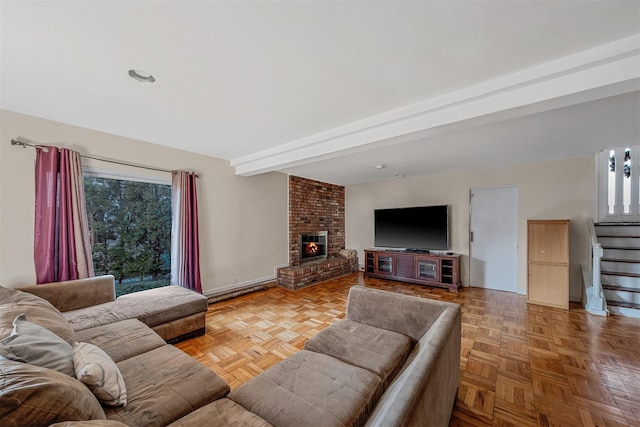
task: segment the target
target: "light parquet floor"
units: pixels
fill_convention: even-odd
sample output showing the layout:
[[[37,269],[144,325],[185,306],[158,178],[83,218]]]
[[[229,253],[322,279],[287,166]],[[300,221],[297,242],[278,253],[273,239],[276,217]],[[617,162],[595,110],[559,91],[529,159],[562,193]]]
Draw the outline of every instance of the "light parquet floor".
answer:
[[[526,304],[524,295],[468,287],[458,294],[423,286],[376,279],[364,279],[361,274],[353,274],[296,291],[274,288],[209,305],[205,336],[179,342],[176,346],[212,369],[234,389],[276,363],[301,349],[306,340],[344,316],[348,289],[355,284],[406,294],[458,303],[462,308],[462,340],[460,384],[450,426],[640,426],[640,319],[613,316],[607,318],[589,315],[578,305],[572,305],[569,311]]]

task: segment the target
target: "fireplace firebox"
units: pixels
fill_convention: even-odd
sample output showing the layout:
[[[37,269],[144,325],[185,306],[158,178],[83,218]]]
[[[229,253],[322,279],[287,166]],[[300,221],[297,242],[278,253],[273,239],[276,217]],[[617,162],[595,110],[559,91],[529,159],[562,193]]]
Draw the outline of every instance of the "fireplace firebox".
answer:
[[[328,231],[322,231],[320,232],[304,233],[300,235],[300,258],[301,262],[313,261],[318,260],[322,260],[327,258],[327,241]]]

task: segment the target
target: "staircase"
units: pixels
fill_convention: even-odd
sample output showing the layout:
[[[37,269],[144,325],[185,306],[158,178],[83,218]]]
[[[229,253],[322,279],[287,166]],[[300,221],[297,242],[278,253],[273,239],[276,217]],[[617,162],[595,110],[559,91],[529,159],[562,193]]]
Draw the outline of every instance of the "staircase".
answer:
[[[612,314],[635,317],[640,317],[640,223],[608,223],[603,222],[594,224],[598,243],[602,245],[603,255],[600,261],[600,273],[602,288],[605,297],[608,310]]]

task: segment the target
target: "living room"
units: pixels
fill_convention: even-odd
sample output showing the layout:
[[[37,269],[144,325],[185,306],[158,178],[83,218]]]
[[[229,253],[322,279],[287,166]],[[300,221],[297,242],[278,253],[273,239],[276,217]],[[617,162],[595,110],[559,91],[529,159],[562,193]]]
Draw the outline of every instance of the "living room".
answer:
[[[606,78],[582,76],[580,68],[565,72],[582,85],[567,90],[565,81],[552,78],[559,69],[547,68],[535,77],[549,80],[547,101],[512,88],[505,99],[485,99],[492,106],[479,108],[470,115],[459,109],[447,112],[467,119],[450,120],[436,117],[422,106],[411,112],[397,111],[395,121],[423,109],[428,125],[408,126],[395,133],[395,138],[406,138],[404,143],[390,145],[366,136],[366,128],[336,129],[326,144],[345,146],[333,154],[317,141],[307,160],[294,157],[278,166],[279,147],[271,159],[267,150],[254,149],[265,162],[275,162],[271,173],[243,173],[252,163],[251,156],[219,157],[202,154],[225,138],[220,135],[196,148],[188,138],[160,131],[160,116],[150,115],[144,124],[134,125],[135,120],[115,119],[129,104],[148,103],[136,110],[153,110],[154,89],[163,91],[168,82],[138,83],[124,74],[112,82],[127,92],[126,101],[103,125],[95,121],[105,115],[96,111],[90,121],[63,118],[54,102],[63,102],[61,96],[40,97],[57,86],[53,83],[44,88],[44,76],[30,78],[33,101],[27,103],[27,87],[11,83],[20,75],[16,67],[3,72],[1,168],[2,215],[0,281],[7,286],[33,282],[32,254],[33,230],[33,151],[8,145],[12,139],[77,149],[82,154],[167,169],[189,169],[199,172],[203,292],[209,296],[273,279],[278,268],[288,265],[287,218],[287,173],[345,186],[346,246],[357,250],[361,266],[364,249],[373,246],[373,212],[375,208],[444,204],[451,205],[451,250],[462,255],[462,283],[469,285],[469,192],[470,188],[518,186],[518,293],[526,291],[526,219],[561,218],[571,219],[571,299],[576,302],[581,297],[579,265],[589,259],[587,218],[594,218],[597,201],[595,155],[598,151],[637,142],[637,70],[633,70],[633,36],[621,44],[575,59],[571,66],[591,67],[593,72],[613,74]],[[565,34],[584,32],[587,24],[593,26],[578,50],[615,40],[638,31],[638,22],[626,8],[637,6],[633,2],[546,4],[557,16],[545,22],[548,27],[562,21],[561,16],[575,15],[575,24]],[[38,35],[29,40],[21,32],[20,23],[37,19],[62,19],[75,13],[88,19],[81,25],[107,26],[96,20],[86,5],[76,9],[50,5],[27,6],[6,1],[3,15],[15,17],[3,27],[3,65],[19,64],[20,50],[57,49],[61,57],[51,59],[50,67],[66,67],[68,62],[63,45],[37,45]],[[403,14],[442,13],[451,19],[451,29],[460,26],[462,5],[440,10],[441,5],[425,3],[399,5],[396,11],[401,24]],[[163,175],[158,173],[85,159],[82,166],[103,173],[133,177]],[[83,98],[82,111],[96,110],[97,105],[90,95],[88,76],[71,84],[81,86],[71,92]],[[515,18],[536,10],[531,3],[500,12]],[[372,25],[387,14],[385,7],[358,6],[369,12]],[[272,8],[273,19],[287,19],[292,10]],[[484,58],[480,53],[457,59],[480,65]],[[533,67],[518,75],[522,85],[533,79]],[[122,51],[124,59],[140,51],[138,42]],[[501,37],[500,28],[482,35],[492,41]],[[484,13],[499,5],[474,6],[474,13]],[[413,17],[404,31],[420,24],[422,18]],[[359,13],[358,7],[342,5],[344,13]],[[244,8],[218,11],[243,16]],[[487,59],[501,53],[483,47]],[[344,138],[351,133],[359,137],[359,145]],[[387,118],[371,119],[382,130]],[[505,74],[506,64],[487,71]],[[549,56],[556,41],[544,41]],[[351,31],[338,19],[336,30]],[[197,12],[185,7],[183,20]],[[527,31],[514,32],[513,37],[529,37]],[[608,69],[601,68],[595,57],[607,62]],[[141,13],[132,3],[127,14]],[[157,137],[139,138],[146,130]],[[92,44],[77,47],[90,53]],[[492,90],[508,82],[496,80]],[[541,49],[542,38],[530,47]],[[621,62],[615,56],[627,51]],[[329,15],[340,9],[326,8]],[[476,92],[490,88],[474,87]]]
[[[355,249],[362,269],[365,249],[374,247],[374,210],[382,208],[439,205],[449,205],[450,251],[460,255],[462,286],[473,286],[470,270],[470,193],[471,189],[517,187],[517,295],[527,293],[527,219],[570,219],[569,300],[580,303],[583,289],[581,265],[590,263],[591,249],[587,220],[598,218],[598,151],[639,143],[640,71],[637,66],[640,25],[637,1],[575,2],[570,7],[551,1],[546,12],[536,12],[536,2],[528,2],[519,13],[510,9],[505,16],[521,18],[531,32],[502,23],[476,54],[462,49],[470,58],[437,75],[447,92],[438,92],[438,80],[428,91],[421,86],[421,77],[396,70],[396,84],[381,83],[368,99],[360,91],[341,102],[336,89],[313,110],[307,101],[322,91],[300,91],[306,85],[292,78],[290,92],[304,92],[304,97],[283,96],[283,103],[269,107],[279,91],[256,87],[269,86],[258,73],[251,75],[251,84],[231,95],[219,88],[220,102],[213,94],[197,95],[198,83],[183,90],[179,71],[160,68],[163,63],[138,53],[149,47],[138,38],[116,62],[120,67],[148,67],[159,79],[154,84],[138,83],[110,63],[108,72],[119,75],[99,91],[89,71],[70,86],[49,79],[78,63],[72,51],[92,52],[84,43],[73,45],[71,33],[50,30],[55,52],[44,67],[35,57],[45,54],[34,46],[45,41],[45,24],[29,40],[30,20],[44,24],[49,10],[59,30],[68,10],[32,3],[31,7],[2,1],[2,93],[0,103],[0,286],[15,288],[36,283],[34,268],[34,150],[10,145],[11,140],[70,148],[84,155],[168,170],[187,169],[199,173],[200,261],[203,295],[213,298],[274,283],[278,269],[290,265],[289,206],[289,176],[297,176],[344,187],[344,247]],[[167,174],[85,158],[83,168],[111,177],[167,180]],[[487,67],[480,81],[467,70],[458,86],[443,78],[459,68],[483,65],[483,54],[492,62],[504,61],[505,67]],[[345,78],[337,90],[375,78],[375,73],[362,79],[339,74],[340,64],[325,71],[332,76],[306,75],[304,82]],[[426,106],[440,96],[481,85],[492,79],[506,85]],[[344,55],[365,54],[370,59],[365,34],[375,33],[375,25],[384,22],[384,11],[376,9],[361,43]],[[215,22],[224,29],[223,16],[248,15],[241,28],[259,25],[248,4],[228,15],[222,10]],[[270,77],[299,61],[273,49],[280,68],[263,58]],[[88,8],[73,17],[86,16],[80,28],[89,34],[91,25],[101,21]],[[571,65],[536,75],[532,70],[560,59]],[[384,101],[389,92],[410,93],[409,77],[418,95]],[[349,110],[358,96],[379,107]],[[505,38],[506,31],[514,31],[514,40],[493,49],[489,42]],[[571,16],[571,7],[577,11],[566,32],[550,33]],[[362,10],[320,9],[330,16],[342,10],[353,20]],[[454,28],[471,20],[456,8]],[[549,19],[536,30],[536,19],[524,19],[525,12]],[[198,108],[184,110],[188,102],[178,92],[190,93]],[[110,85],[129,94],[121,100],[108,94]],[[417,19],[404,26],[386,28],[403,33],[421,22]],[[523,70],[532,74],[507,86],[507,80]],[[303,12],[305,25],[313,20],[316,4]],[[110,56],[98,48],[86,61],[105,65],[93,56]],[[199,78],[207,78],[195,59],[189,65]],[[321,35],[337,44],[345,31]],[[445,63],[454,60],[438,50],[430,52]],[[234,119],[225,125],[222,111],[235,111]],[[144,7],[132,5],[132,16],[144,16]],[[525,43],[530,51],[514,53],[517,42]],[[262,97],[252,109],[251,88]],[[469,42],[470,32],[456,41],[457,48]],[[401,22],[412,12],[409,8],[393,18]],[[422,114],[426,122],[412,126],[411,119]],[[295,36],[287,33],[285,47],[290,50]],[[241,154],[224,144],[242,146],[248,144]],[[287,102],[285,114],[269,117]],[[313,61],[309,68],[321,69],[322,62]],[[154,96],[154,88],[173,88]],[[297,122],[286,131],[276,132],[290,122]],[[312,117],[324,118],[304,128]],[[509,63],[509,52],[521,61]],[[179,19],[193,18],[193,9]],[[456,110],[462,104],[475,112]],[[230,128],[242,129],[236,139]],[[65,92],[78,96],[67,102]],[[501,22],[501,18],[487,17],[488,22]],[[101,26],[97,34],[112,34]],[[504,100],[490,97],[506,92]],[[537,87],[540,78],[550,86]],[[563,77],[580,83],[573,87]],[[286,159],[285,148],[294,148]],[[395,111],[412,106],[417,110]],[[473,104],[479,99],[489,106]],[[165,106],[179,104],[175,111]],[[402,129],[391,129],[399,121]],[[523,61],[528,54],[536,60]],[[580,75],[587,69],[593,76]]]

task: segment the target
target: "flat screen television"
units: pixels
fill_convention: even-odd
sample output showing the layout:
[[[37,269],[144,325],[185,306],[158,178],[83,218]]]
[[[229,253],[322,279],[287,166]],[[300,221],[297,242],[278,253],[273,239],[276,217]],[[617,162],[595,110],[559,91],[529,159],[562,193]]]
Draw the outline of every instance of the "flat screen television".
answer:
[[[400,248],[410,250],[449,250],[449,228],[448,224],[449,214],[449,205],[439,205],[437,206],[430,206],[384,209],[375,209],[374,214],[374,222],[375,226],[374,245],[381,248]]]

